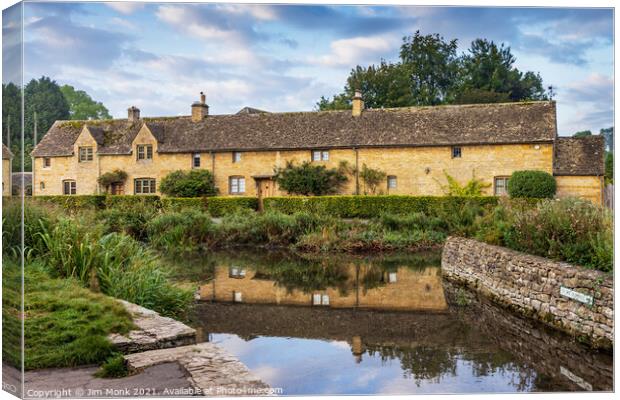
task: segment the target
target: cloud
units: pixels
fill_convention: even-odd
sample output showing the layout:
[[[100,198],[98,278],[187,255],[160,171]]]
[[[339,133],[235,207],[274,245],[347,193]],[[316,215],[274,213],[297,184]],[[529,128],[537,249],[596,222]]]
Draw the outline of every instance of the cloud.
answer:
[[[376,37],[358,37],[335,40],[330,45],[330,53],[322,56],[309,58],[309,62],[331,67],[351,67],[355,65],[371,62],[377,62],[383,56],[395,50],[395,38],[375,36]]]
[[[566,86],[566,94],[561,98],[572,101],[588,102],[613,104],[613,98],[614,82],[612,77],[597,73],[595,73],[588,76],[586,79],[568,84]]]
[[[118,12],[126,15],[131,14],[140,9],[144,9],[144,4],[137,2],[110,2],[104,4]]]

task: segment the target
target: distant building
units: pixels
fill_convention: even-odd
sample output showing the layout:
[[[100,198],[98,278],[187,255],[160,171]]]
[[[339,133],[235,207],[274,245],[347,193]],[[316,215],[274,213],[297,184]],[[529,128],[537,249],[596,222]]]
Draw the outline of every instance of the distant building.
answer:
[[[32,172],[18,172],[11,174],[12,187],[11,191],[12,195],[21,195],[23,190],[26,196],[32,196]]]
[[[134,194],[158,194],[160,180],[172,171],[202,168],[211,171],[221,195],[269,196],[286,194],[273,181],[274,168],[283,167],[289,160],[298,163],[306,161],[332,168],[345,161],[358,172],[364,165],[384,171],[388,175],[378,191],[385,194],[442,195],[446,180],[444,171],[464,184],[474,176],[491,185],[484,194],[504,195],[507,179],[516,170],[533,169],[552,173],[557,178],[559,196],[575,195],[601,203],[604,169],[604,143],[602,135],[580,138],[561,138],[557,137],[555,101],[377,109],[364,109],[361,93],[357,93],[353,101],[353,109],[341,111],[271,113],[247,107],[233,115],[210,115],[204,96],[191,106],[191,116],[156,118],[141,118],[139,109],[132,107],[128,109],[128,118],[103,121],[56,121],[33,151],[34,179],[34,195],[92,194],[105,192],[96,180],[102,174],[120,168],[129,176],[117,193]],[[363,183],[356,173],[342,189],[341,194],[364,193]]]

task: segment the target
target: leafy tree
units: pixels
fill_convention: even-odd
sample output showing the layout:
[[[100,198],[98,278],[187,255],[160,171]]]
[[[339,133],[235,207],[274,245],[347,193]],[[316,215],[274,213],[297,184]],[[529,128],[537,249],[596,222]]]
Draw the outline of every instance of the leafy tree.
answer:
[[[106,193],[107,193],[111,185],[116,184],[123,184],[126,180],[128,175],[125,171],[118,169],[102,174],[98,179],[98,183],[105,188]]]
[[[33,138],[34,116],[36,111],[37,129],[39,138],[45,134],[56,120],[67,120],[70,118],[69,105],[57,83],[49,78],[43,76],[38,80],[32,79],[26,86],[24,90],[24,108],[25,112],[24,119],[24,129],[26,137]]]
[[[195,169],[188,171],[179,170],[172,172],[163,178],[160,184],[160,190],[163,194],[174,197],[190,197],[213,196],[217,194],[213,176],[210,171],[202,169]]]
[[[419,30],[414,35],[404,38],[400,51],[400,58],[403,66],[409,74],[410,80],[409,84],[414,105],[435,105],[450,102],[454,87],[458,82],[457,38],[447,42],[439,34],[429,35],[421,35]]]
[[[544,100],[548,98],[540,75],[531,71],[523,73],[514,67],[515,59],[511,52],[510,48],[484,39],[477,39],[473,41],[467,53],[457,56],[457,39],[447,40],[437,34],[423,35],[418,31],[412,36],[404,37],[399,54],[400,60],[394,64],[382,60],[379,64],[365,67],[359,65],[352,69],[342,93],[334,95],[331,99],[322,96],[317,105],[317,109],[322,110],[347,109],[351,108],[351,99],[355,90],[359,89],[363,93],[365,104],[368,108],[397,107],[421,105],[487,103],[532,100]]]
[[[384,181],[386,177],[386,173],[378,169],[369,168],[363,163],[362,169],[359,175],[363,182],[365,186],[364,194],[366,194],[366,188],[371,194],[375,194],[379,184]]]
[[[340,169],[333,168],[329,169],[322,165],[316,165],[306,161],[297,167],[293,162],[287,162],[286,168],[280,168],[275,170],[275,180],[279,186],[290,194],[305,195],[315,195],[317,196],[337,193],[344,183],[348,181],[346,172]]]
[[[522,171],[516,171],[513,173],[508,181],[508,192],[511,198],[552,198],[556,192],[556,182],[554,177],[547,172],[535,170],[526,170]]]
[[[492,185],[489,183],[485,183],[481,180],[475,177],[475,173],[472,171],[472,178],[464,185],[460,184],[456,179],[447,173],[448,172],[443,171],[447,181],[447,185],[441,185],[445,195],[450,196],[479,196],[483,195],[483,191]]]
[[[516,60],[509,47],[505,47],[503,43],[498,47],[493,41],[483,39],[476,39],[472,43],[468,54],[463,55],[461,60],[462,66],[463,85],[460,90],[466,92],[475,89],[497,93],[507,94],[510,101],[532,100],[542,100],[547,99],[540,75],[530,71],[523,74],[513,66]]]
[[[112,118],[107,108],[100,102],[93,100],[84,90],[75,90],[74,86],[67,85],[63,85],[60,89],[62,93],[69,105],[69,112],[72,120],[108,119]]]
[[[607,151],[612,152],[614,151],[614,127],[610,127],[608,128],[604,128],[600,130],[600,134],[604,136],[605,138],[605,142],[607,150]]]
[[[613,184],[614,178],[613,163],[613,152],[608,152],[606,153],[605,162],[605,183],[608,184]]]
[[[583,131],[579,131],[574,134],[573,133],[573,137],[578,138],[582,137],[591,136],[592,134],[593,133],[589,130],[585,130]]]

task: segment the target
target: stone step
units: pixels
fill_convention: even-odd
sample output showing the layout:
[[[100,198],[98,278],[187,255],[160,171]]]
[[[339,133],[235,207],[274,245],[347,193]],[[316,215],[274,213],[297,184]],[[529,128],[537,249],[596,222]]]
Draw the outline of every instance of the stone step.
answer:
[[[137,373],[148,367],[165,363],[176,362],[188,372],[190,384],[194,387],[196,394],[210,396],[237,396],[242,395],[253,396],[274,394],[269,386],[253,375],[245,365],[224,350],[212,343],[205,342],[198,344],[173,348],[161,349],[125,355],[128,368],[131,373]]]
[[[108,337],[119,351],[125,354],[148,351],[150,350],[190,345],[196,343],[196,330],[174,319],[162,316],[158,313],[135,304],[123,300],[119,300],[132,316],[134,324],[138,328],[125,335],[115,334],[110,334]]]

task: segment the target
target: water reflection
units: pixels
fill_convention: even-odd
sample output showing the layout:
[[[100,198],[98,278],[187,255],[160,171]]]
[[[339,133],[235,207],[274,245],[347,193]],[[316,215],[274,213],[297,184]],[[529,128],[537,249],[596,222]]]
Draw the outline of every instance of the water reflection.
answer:
[[[215,341],[237,356],[260,377],[274,387],[282,387],[285,394],[467,393],[488,392],[612,390],[613,377],[611,355],[593,352],[563,335],[512,314],[471,293],[441,281],[438,255],[394,256],[379,258],[335,258],[328,260],[301,258],[288,254],[212,254],[205,262],[211,270],[211,279],[200,287],[201,298],[208,300],[198,306],[196,319],[204,340]]]
[[[321,306],[335,308],[360,308],[390,310],[402,310],[447,311],[447,306],[441,282],[440,270],[437,266],[435,253],[406,258],[358,259],[338,259],[316,261],[308,260],[293,262],[289,260],[272,263],[268,263],[240,258],[224,260],[214,263],[214,279],[200,287],[200,299],[221,302],[243,302],[255,304],[271,304],[309,306]]]

